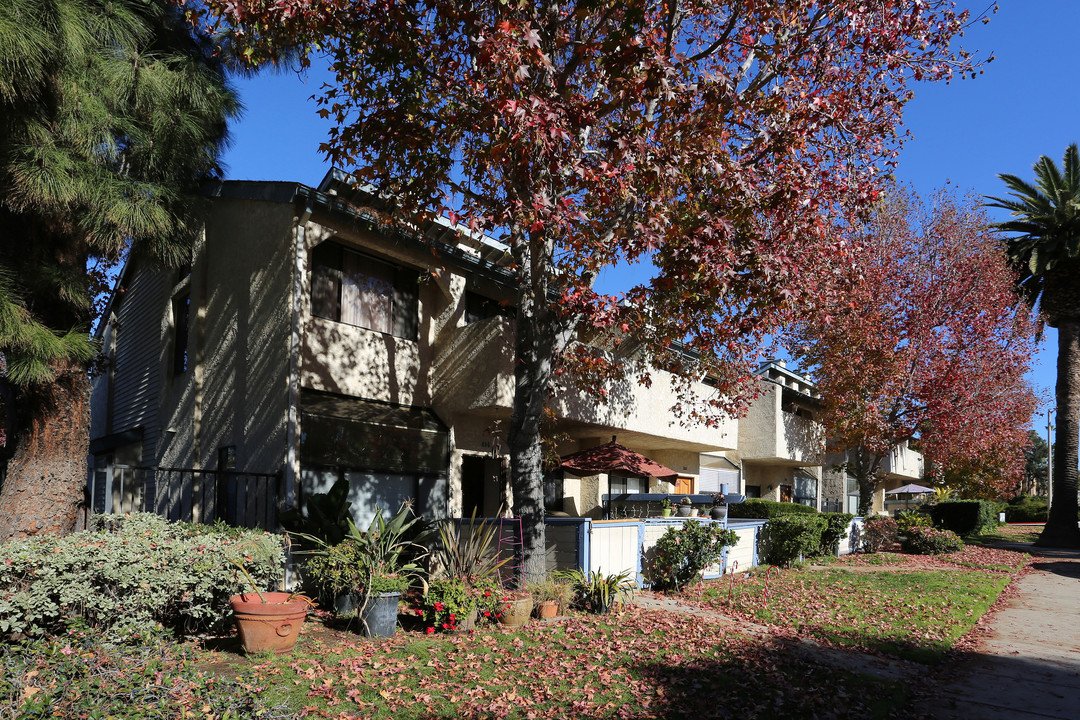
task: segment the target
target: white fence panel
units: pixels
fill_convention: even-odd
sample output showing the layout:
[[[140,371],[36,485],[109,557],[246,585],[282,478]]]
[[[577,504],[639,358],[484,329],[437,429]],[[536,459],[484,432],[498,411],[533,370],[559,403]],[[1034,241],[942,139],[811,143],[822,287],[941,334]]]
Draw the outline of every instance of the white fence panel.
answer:
[[[617,574],[627,570],[635,577],[638,570],[639,542],[639,523],[625,524],[599,521],[593,523],[591,528],[589,570],[609,574]]]

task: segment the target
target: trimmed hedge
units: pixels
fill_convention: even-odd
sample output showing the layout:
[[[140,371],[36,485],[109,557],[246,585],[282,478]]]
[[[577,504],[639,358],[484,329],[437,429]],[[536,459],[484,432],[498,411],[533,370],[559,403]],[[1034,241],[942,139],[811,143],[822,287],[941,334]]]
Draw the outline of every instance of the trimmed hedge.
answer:
[[[904,552],[913,554],[932,555],[955,552],[963,549],[963,543],[953,531],[924,527],[912,527],[908,531],[901,545]]]
[[[754,519],[767,519],[796,514],[819,514],[815,508],[797,503],[781,502],[759,499],[747,499],[742,503],[728,505],[728,518]]]
[[[0,637],[12,634],[34,635],[55,634],[72,624],[89,626],[111,639],[124,639],[147,632],[161,625],[179,632],[189,632],[216,625],[227,617],[229,596],[249,587],[233,562],[242,562],[262,590],[278,582],[283,568],[283,537],[260,531],[240,530],[224,526],[196,526],[173,524],[151,513],[126,516],[101,516],[94,519],[98,528],[61,537],[46,536],[8,541],[0,546]]]
[[[1005,508],[1006,522],[1046,522],[1048,509],[1046,498],[1036,496],[1022,495],[1011,499]]]
[[[935,526],[949,530],[961,536],[977,534],[996,529],[998,525],[998,504],[993,502],[982,500],[969,500],[965,501],[948,501],[939,503],[931,507],[930,512]]]
[[[826,520],[821,514],[793,514],[771,518],[762,530],[762,548],[765,562],[772,565],[789,565],[801,558],[820,554],[822,535],[828,526]]]
[[[822,553],[836,554],[839,548],[839,544],[842,539],[846,538],[854,515],[847,513],[821,513],[821,517],[825,520],[825,527],[821,533],[820,548]]]

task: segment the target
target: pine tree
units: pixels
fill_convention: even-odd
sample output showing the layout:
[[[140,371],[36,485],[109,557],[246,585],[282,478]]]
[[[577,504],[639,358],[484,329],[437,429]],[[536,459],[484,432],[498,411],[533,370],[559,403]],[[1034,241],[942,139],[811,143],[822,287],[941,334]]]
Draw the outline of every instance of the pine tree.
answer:
[[[0,389],[6,404],[7,471],[0,490],[0,539],[14,535],[66,531],[72,528],[85,483],[88,433],[88,365],[97,352],[89,336],[94,300],[107,280],[107,271],[130,251],[173,265],[186,260],[197,228],[199,182],[220,175],[218,156],[226,140],[226,122],[240,110],[210,38],[190,31],[181,8],[156,0],[6,0],[0,8],[0,313],[0,349],[6,374]]]

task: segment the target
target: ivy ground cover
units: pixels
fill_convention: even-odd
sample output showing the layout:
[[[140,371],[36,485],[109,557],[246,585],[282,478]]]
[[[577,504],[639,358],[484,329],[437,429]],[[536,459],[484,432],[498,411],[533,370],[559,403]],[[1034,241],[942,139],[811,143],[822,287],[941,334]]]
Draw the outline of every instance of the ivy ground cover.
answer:
[[[889,654],[915,661],[932,664],[940,662],[960,637],[970,631],[1017,572],[1027,563],[1027,554],[970,546],[957,553],[938,556],[916,556],[888,553],[852,556],[823,567],[763,572],[733,581],[720,581],[695,588],[692,596],[709,608],[747,621],[772,626],[834,645]]]
[[[465,634],[428,636],[399,632],[395,637],[377,642],[339,633],[315,632],[302,637],[296,655],[269,659],[246,670],[245,682],[265,688],[260,698],[272,705],[289,704],[303,717],[338,718],[656,718],[884,718],[907,701],[904,686],[842,671],[790,653],[779,641],[748,638],[702,618],[631,608],[610,617],[575,615],[510,631],[495,627]]]

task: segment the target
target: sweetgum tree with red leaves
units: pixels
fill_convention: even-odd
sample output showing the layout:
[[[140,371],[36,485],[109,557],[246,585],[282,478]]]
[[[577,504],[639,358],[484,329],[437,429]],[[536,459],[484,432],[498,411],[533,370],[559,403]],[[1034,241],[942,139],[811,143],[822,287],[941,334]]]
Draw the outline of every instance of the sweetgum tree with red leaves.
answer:
[[[948,2],[916,0],[741,0],[737,2],[602,0],[539,2],[523,0],[208,0],[204,10],[189,9],[192,20],[225,30],[255,65],[299,49],[302,63],[325,55],[337,78],[320,91],[321,113],[337,123],[323,147],[328,158],[391,197],[403,222],[439,211],[468,230],[489,232],[509,245],[519,281],[515,347],[515,396],[508,436],[515,512],[524,519],[526,566],[534,574],[542,568],[544,545],[540,439],[542,411],[560,359],[584,326],[600,326],[632,340],[607,358],[616,363],[631,343],[655,366],[670,368],[686,400],[673,410],[686,421],[704,422],[736,409],[748,386],[746,358],[786,305],[801,302],[818,289],[821,260],[839,253],[826,218],[854,212],[872,200],[878,170],[898,149],[897,126],[913,80],[935,80],[973,71],[970,56],[948,46],[970,18]],[[594,293],[594,280],[603,268],[640,261],[653,263],[653,276],[618,299]],[[707,374],[718,380],[715,394],[695,394],[692,382]]]
[[[1027,430],[1036,400],[1024,378],[1034,346],[1034,327],[1014,291],[1014,277],[999,237],[974,198],[939,191],[926,205],[913,192],[896,187],[885,196],[866,221],[846,231],[856,249],[854,260],[833,277],[842,291],[829,294],[823,312],[796,318],[788,334],[789,345],[815,377],[822,397],[823,421],[833,451],[847,453],[846,471],[859,480],[861,514],[868,514],[886,457],[896,445],[917,439],[920,450],[939,472],[962,483],[960,489],[977,496],[999,496],[1012,489],[1023,475]]]

